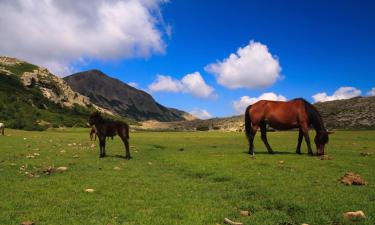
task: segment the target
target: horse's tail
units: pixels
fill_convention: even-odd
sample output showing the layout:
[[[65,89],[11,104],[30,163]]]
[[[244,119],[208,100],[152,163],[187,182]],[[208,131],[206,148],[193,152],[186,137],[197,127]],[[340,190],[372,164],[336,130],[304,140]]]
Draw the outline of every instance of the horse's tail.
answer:
[[[250,113],[251,105],[250,105],[246,108],[245,115],[245,131],[247,139],[250,141],[252,134],[252,127]]]

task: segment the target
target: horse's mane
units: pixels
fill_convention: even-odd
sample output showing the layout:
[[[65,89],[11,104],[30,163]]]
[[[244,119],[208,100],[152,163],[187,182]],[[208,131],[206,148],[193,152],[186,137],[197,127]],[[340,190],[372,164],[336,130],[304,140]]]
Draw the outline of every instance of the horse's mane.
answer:
[[[304,99],[302,98],[297,98],[292,100],[298,100],[303,102],[308,115],[310,125],[312,125],[316,131],[320,131],[325,130],[324,124],[321,116],[319,112],[316,108],[316,107]]]

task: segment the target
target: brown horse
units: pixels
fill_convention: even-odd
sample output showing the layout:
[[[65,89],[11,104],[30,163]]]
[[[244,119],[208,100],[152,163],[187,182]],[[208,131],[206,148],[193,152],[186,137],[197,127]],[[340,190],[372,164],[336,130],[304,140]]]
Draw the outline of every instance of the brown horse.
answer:
[[[299,133],[298,142],[296,150],[296,154],[301,154],[301,143],[304,136],[307,146],[309,155],[314,155],[310,145],[309,128],[311,126],[315,129],[316,133],[314,141],[317,148],[317,155],[324,155],[324,148],[328,141],[328,136],[329,132],[325,129],[323,121],[317,109],[305,100],[301,98],[297,98],[287,102],[273,101],[261,100],[252,105],[248,106],[245,112],[245,129],[247,138],[249,142],[249,154],[254,155],[254,146],[253,142],[258,128],[260,128],[261,134],[261,138],[270,154],[274,153],[267,140],[266,129],[267,124],[271,127],[277,130],[286,130],[295,128],[299,128]]]
[[[95,126],[96,132],[97,135],[99,139],[100,149],[100,153],[99,157],[106,157],[105,148],[106,137],[112,137],[116,135],[116,133],[120,137],[124,144],[125,148],[125,156],[126,160],[131,158],[129,148],[129,128],[128,124],[125,123],[120,121],[109,121],[102,118],[99,112],[95,112],[89,117],[89,121],[90,126]]]

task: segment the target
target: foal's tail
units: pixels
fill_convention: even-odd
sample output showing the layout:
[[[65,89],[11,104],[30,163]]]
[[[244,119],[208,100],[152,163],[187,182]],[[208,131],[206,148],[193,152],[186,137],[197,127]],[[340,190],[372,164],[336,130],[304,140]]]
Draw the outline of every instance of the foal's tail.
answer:
[[[126,130],[125,128],[126,132],[126,138],[129,139],[130,138],[129,134],[130,128],[128,124],[124,124],[126,125]]]
[[[252,134],[252,127],[250,113],[251,105],[250,105],[246,108],[245,115],[245,130],[247,139],[250,141]]]

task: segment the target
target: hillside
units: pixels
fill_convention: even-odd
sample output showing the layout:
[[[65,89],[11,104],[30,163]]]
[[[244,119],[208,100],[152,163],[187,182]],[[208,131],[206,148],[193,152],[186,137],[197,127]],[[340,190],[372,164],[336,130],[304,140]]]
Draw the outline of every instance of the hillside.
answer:
[[[0,57],[0,121],[5,123],[7,127],[14,128],[32,130],[42,130],[51,126],[55,127],[62,126],[85,126],[90,112],[96,110],[104,111],[108,114],[112,113],[95,105],[86,97],[72,90],[63,80],[52,74],[46,69],[14,58],[6,57]]]
[[[331,101],[321,103],[317,103],[314,105],[318,108],[322,115],[325,123],[328,128],[353,129],[353,128],[368,129],[375,129],[375,95],[370,97],[356,97],[351,99]]]
[[[182,121],[188,119],[193,116],[185,112],[175,109],[165,107],[158,103],[147,93],[130,86],[117,79],[112,78],[100,71],[96,70],[91,70],[83,72],[77,73],[63,79],[71,86],[73,90],[83,95],[88,96],[93,103],[104,108],[114,112],[119,115],[137,120],[138,121],[150,120],[165,121]]]
[[[322,116],[327,128],[330,129],[375,129],[375,96],[371,97],[358,97],[350,99],[325,102],[314,104],[318,109]],[[161,123],[156,121],[147,121],[137,128],[139,129],[154,130],[211,130],[236,131],[243,131],[244,127],[244,121],[243,114],[239,116],[236,116],[224,118],[216,118],[205,120],[198,120],[178,122]]]

